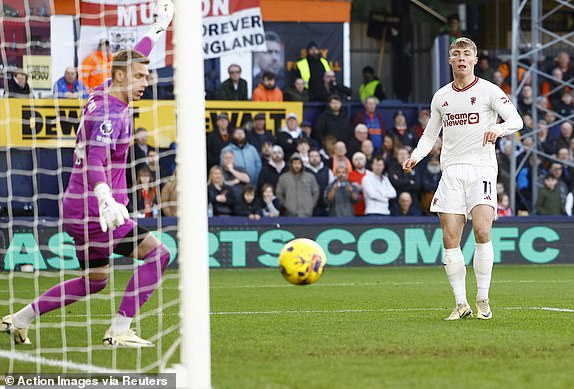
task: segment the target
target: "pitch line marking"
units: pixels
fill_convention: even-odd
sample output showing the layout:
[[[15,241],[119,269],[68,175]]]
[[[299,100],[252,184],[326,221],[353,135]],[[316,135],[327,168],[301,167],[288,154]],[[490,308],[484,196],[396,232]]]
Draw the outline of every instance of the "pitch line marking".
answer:
[[[448,307],[419,307],[417,308],[392,308],[370,309],[349,309],[327,310],[282,310],[260,311],[218,311],[210,312],[210,315],[269,315],[319,313],[357,313],[380,312],[406,312],[429,311],[441,311],[448,310]],[[574,313],[574,309],[550,307],[498,307],[494,310],[520,310],[543,311]],[[74,314],[66,314],[65,318],[86,318],[88,315]],[[161,316],[179,316],[179,313],[165,313]],[[91,317],[110,317],[110,315],[104,314],[100,314],[96,315],[91,315]],[[63,315],[50,315],[54,318],[63,318]]]
[[[391,285],[395,286],[422,285],[436,285],[445,284],[446,281],[437,281],[433,282],[423,281],[406,281],[402,282],[390,281],[382,281],[378,282],[353,282],[331,283],[320,283],[313,285],[313,288],[322,287],[350,287],[373,286],[382,286]],[[278,284],[247,285],[215,286],[210,286],[210,289],[250,289],[273,288],[292,288],[296,286],[285,283],[284,285]],[[566,279],[561,280],[493,280],[492,284],[532,284],[561,283],[573,283],[574,280]],[[121,293],[125,292],[125,288],[118,288],[120,287],[108,291],[115,293]],[[162,287],[163,290],[178,290],[178,287]],[[10,290],[0,290],[0,294],[10,294]],[[19,291],[31,291],[31,288],[19,288]],[[8,305],[2,302],[1,301],[0,305]]]
[[[21,352],[14,350],[8,351],[0,350],[0,358],[9,359],[22,362],[39,363],[42,365],[73,369],[82,372],[107,373],[108,374],[121,373],[121,371],[94,365],[73,362],[46,358],[32,355],[28,353]]]
[[[547,307],[541,307],[540,310],[551,311],[561,312],[565,312],[574,313],[574,309],[559,308]]]
[[[322,310],[303,310],[299,311],[295,310],[277,311],[227,311],[211,312],[211,315],[265,315],[288,314],[322,313],[357,313],[380,312],[388,312],[433,311],[443,311],[449,309],[447,308],[428,307],[430,308],[395,308],[373,309],[360,309]],[[574,313],[574,309],[543,307],[499,307],[494,310],[516,310],[549,311]]]
[[[34,363],[49,366],[67,368],[81,371],[99,373],[109,373],[107,374],[121,373],[122,371],[89,364],[77,363],[70,361],[65,361],[36,356],[26,353],[14,350],[8,351],[0,350],[0,358],[7,359],[11,359],[16,361]],[[210,315],[262,315],[285,314],[316,313],[354,313],[377,312],[395,312],[418,311],[434,311],[443,310],[447,308],[434,308],[391,308],[372,310],[361,309],[327,310],[309,310],[297,311],[293,310],[283,311],[227,311],[211,312]],[[496,310],[540,310],[545,311],[574,313],[574,309],[547,307],[500,307]],[[65,315],[67,316],[82,317],[86,317],[86,315]],[[163,315],[166,316],[176,316],[173,314]],[[91,315],[94,316],[110,316],[108,315]]]
[[[442,281],[431,282],[425,281],[406,281],[402,282],[390,281],[382,281],[380,282],[366,282],[320,283],[313,285],[313,288],[320,287],[350,287],[373,286],[383,286],[390,285],[397,286],[442,284],[446,283]],[[277,284],[250,285],[210,286],[210,289],[247,289],[270,288],[291,288],[295,286],[286,283],[285,285]],[[512,284],[516,283],[521,284],[567,283],[572,283],[574,280],[493,280],[492,284]]]

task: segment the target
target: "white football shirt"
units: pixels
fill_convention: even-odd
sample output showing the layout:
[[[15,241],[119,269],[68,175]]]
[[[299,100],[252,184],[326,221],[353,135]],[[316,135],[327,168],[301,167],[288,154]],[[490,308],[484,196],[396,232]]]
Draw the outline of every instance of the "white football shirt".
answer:
[[[498,129],[505,136],[520,130],[523,126],[523,120],[510,100],[502,90],[494,84],[481,78],[475,77],[474,81],[463,89],[459,89],[451,82],[440,89],[434,94],[431,104],[431,116],[426,128],[416,148],[412,153],[412,158],[419,162],[430,152],[438,137],[442,127],[443,135],[443,141],[441,155],[441,166],[443,170],[448,166],[454,164],[467,164],[479,166],[489,166],[497,169],[497,164],[494,144],[490,143],[483,146],[483,139],[485,131],[489,129]],[[505,121],[497,125],[498,115]]]

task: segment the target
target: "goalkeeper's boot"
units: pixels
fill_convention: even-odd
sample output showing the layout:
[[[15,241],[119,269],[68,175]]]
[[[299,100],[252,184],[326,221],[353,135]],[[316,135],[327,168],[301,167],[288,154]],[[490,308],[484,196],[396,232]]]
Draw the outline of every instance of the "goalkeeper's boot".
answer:
[[[13,324],[12,314],[7,316],[3,317],[0,325],[0,332],[4,332],[10,334],[16,344],[31,344],[31,341],[28,336],[28,328],[16,328]]]
[[[493,317],[492,312],[489,305],[489,300],[487,299],[476,300],[477,316],[478,319],[487,320],[489,320]]]
[[[472,310],[470,306],[466,304],[457,304],[454,308],[449,317],[445,318],[444,320],[450,321],[463,319],[468,317],[472,317]]]
[[[136,335],[134,331],[131,329],[126,332],[121,334],[112,335],[109,330],[106,332],[102,341],[105,346],[116,348],[117,347],[134,348],[153,347],[153,343],[143,339]]]

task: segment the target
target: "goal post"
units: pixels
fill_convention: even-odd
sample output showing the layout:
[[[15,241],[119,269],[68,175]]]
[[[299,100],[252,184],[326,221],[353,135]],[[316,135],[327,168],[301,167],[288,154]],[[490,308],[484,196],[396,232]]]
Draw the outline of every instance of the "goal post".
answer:
[[[113,250],[111,238],[105,242],[89,241],[84,230],[84,241],[70,234],[66,224],[87,217],[71,215],[64,219],[63,198],[71,175],[80,176],[74,152],[85,153],[84,144],[76,145],[76,137],[81,127],[98,137],[97,141],[106,144],[113,128],[109,116],[102,115],[102,124],[84,127],[82,115],[88,96],[88,91],[71,92],[66,74],[91,69],[84,61],[107,47],[112,53],[131,48],[147,34],[155,23],[152,12],[155,0],[128,1],[120,0],[43,0],[30,7],[27,1],[15,2],[0,15],[0,88],[16,93],[0,101],[0,286],[0,315],[2,332],[10,333],[9,321],[20,311],[18,322],[29,331],[30,346],[17,345],[12,336],[0,333],[0,373],[132,373],[153,374],[176,371],[179,388],[209,389],[211,385],[209,275],[204,82],[202,39],[202,1],[174,0],[175,19],[171,27],[156,40],[149,54],[150,85],[145,96],[132,103],[123,123],[132,122],[132,132],[149,134],[150,141],[137,151],[126,127],[122,148],[128,153],[126,193],[130,201],[130,217],[162,242],[171,258],[165,261],[165,272],[134,317],[130,327],[154,346],[138,349],[110,348],[103,338],[119,310],[124,297],[138,296],[139,276],[132,278],[143,263],[121,254],[112,255],[106,284],[88,282],[81,267],[82,254],[102,254],[93,248]],[[87,199],[92,191],[83,189],[74,196],[85,200],[81,215],[90,215]],[[173,174],[174,139],[177,144],[177,186]],[[37,317],[30,303],[42,298],[41,316]],[[176,185],[178,194],[178,224],[173,217]],[[175,102],[171,91],[171,64],[175,70]],[[14,86],[24,75],[30,89]],[[104,99],[102,111],[110,112],[110,99]],[[123,191],[123,183],[111,185],[113,190]],[[170,188],[163,202],[164,187]],[[178,255],[178,269],[172,261]],[[70,28],[74,34],[61,34]],[[95,256],[88,259],[106,260]]]
[[[178,146],[177,161],[183,174],[178,174],[178,219],[181,331],[181,359],[187,375],[187,382],[184,386],[193,389],[211,389],[210,322],[209,299],[208,231],[207,194],[205,187],[207,180],[206,167],[205,112],[202,43],[202,1],[176,0],[175,4],[174,37],[175,56],[174,65],[174,77],[176,100],[177,130],[177,142]],[[194,174],[187,174],[190,170]]]

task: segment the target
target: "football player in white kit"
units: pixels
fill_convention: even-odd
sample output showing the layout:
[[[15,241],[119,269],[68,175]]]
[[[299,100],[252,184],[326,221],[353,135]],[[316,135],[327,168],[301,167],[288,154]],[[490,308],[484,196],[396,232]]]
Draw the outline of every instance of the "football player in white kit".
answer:
[[[443,132],[443,143],[441,155],[442,178],[432,201],[430,210],[439,214],[443,236],[444,254],[443,261],[447,276],[454,293],[456,305],[451,314],[444,320],[456,320],[473,316],[466,297],[466,268],[460,245],[463,229],[467,219],[471,219],[476,243],[473,264],[477,282],[478,291],[476,302],[478,319],[492,319],[488,296],[494,257],[491,235],[492,224],[496,214],[497,200],[496,196],[497,166],[495,143],[498,137],[509,135],[521,129],[523,122],[514,105],[499,87],[474,75],[474,67],[477,63],[477,48],[474,42],[467,38],[458,38],[449,47],[449,63],[452,68],[454,81],[441,88],[434,94],[431,104],[431,117],[425,130],[410,158],[403,163],[402,168],[408,173],[430,152],[442,128]],[[499,115],[504,122],[496,124]]]

